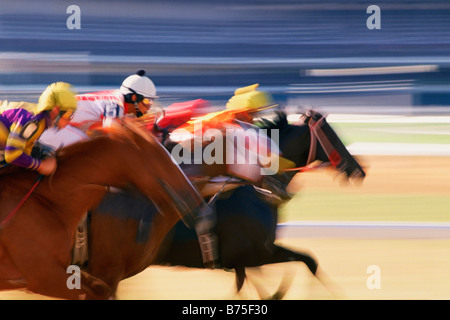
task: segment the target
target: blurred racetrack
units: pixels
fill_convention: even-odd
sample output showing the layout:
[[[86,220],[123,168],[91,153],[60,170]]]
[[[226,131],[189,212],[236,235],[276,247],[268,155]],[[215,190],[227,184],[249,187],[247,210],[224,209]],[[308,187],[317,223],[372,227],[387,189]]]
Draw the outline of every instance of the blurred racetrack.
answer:
[[[370,158],[368,179],[369,186],[358,190],[356,200],[348,202],[356,194],[327,185],[323,178],[306,180],[291,210],[301,212],[302,205],[317,211],[318,205],[329,213],[311,211],[306,218],[328,221],[334,213],[334,220],[382,220],[427,223],[439,222],[446,224],[436,237],[430,235],[410,237],[410,233],[390,231],[393,236],[387,239],[377,230],[368,236],[367,229],[359,232],[367,237],[346,239],[344,230],[334,238],[310,237],[287,237],[281,240],[294,247],[307,248],[318,256],[320,262],[345,291],[344,299],[448,299],[450,290],[448,214],[450,170],[448,166],[449,122],[450,106],[450,4],[447,0],[354,1],[247,0],[176,0],[162,1],[128,0],[64,1],[3,0],[0,4],[0,99],[35,101],[48,84],[55,81],[71,82],[80,93],[119,87],[124,78],[139,69],[144,69],[157,86],[161,106],[165,107],[174,102],[200,98],[210,100],[214,108],[222,108],[236,88],[256,83],[274,95],[276,102],[294,112],[301,108],[313,107],[333,116],[341,116],[340,121],[330,121],[347,143],[364,143],[369,146],[368,157],[376,154],[375,143],[391,144],[389,152],[396,151],[395,158],[383,150],[385,158]],[[120,293],[122,299],[225,299],[242,298],[233,296],[234,274],[217,271],[189,271],[156,267],[123,283]],[[308,296],[306,270],[301,270],[287,299],[311,298],[322,299],[334,298],[322,289]],[[368,265],[379,265],[382,270],[382,290],[369,290],[366,285]],[[369,30],[366,26],[367,8],[372,3],[381,8],[381,30]],[[77,4],[81,10],[81,29],[67,29],[67,6]],[[354,119],[355,114],[400,116],[404,118]],[[268,266],[269,272],[277,284],[284,267],[274,268]],[[0,295],[4,299],[28,299],[20,293],[14,292]],[[421,158],[425,143],[430,146],[429,158]],[[399,153],[405,145],[416,150],[405,155]],[[425,122],[413,116],[434,116]],[[258,298],[255,291],[247,292],[247,298]],[[355,208],[352,217],[348,213],[348,208]],[[340,206],[344,215],[335,214]],[[306,219],[301,214],[293,220]],[[425,203],[416,210],[419,200]],[[375,175],[377,185],[371,185]]]
[[[54,81],[66,81],[72,83],[82,92],[102,87],[117,88],[126,76],[140,69],[146,69],[158,88],[163,106],[173,101],[202,97],[212,100],[216,106],[221,106],[237,87],[259,82],[263,88],[271,91],[279,103],[291,106],[352,107],[369,106],[374,113],[377,106],[398,107],[398,112],[411,112],[409,106],[426,106],[428,111],[442,113],[448,110],[437,107],[450,105],[450,93],[448,87],[450,59],[450,4],[446,1],[376,1],[381,11],[381,29],[369,30],[366,25],[368,4],[364,1],[247,1],[243,0],[150,1],[139,0],[123,1],[76,1],[81,11],[80,29],[67,29],[66,22],[72,13],[65,13],[71,2],[59,1],[5,0],[0,4],[0,93],[4,99],[35,99],[44,86]],[[354,68],[364,68],[356,73]],[[350,71],[343,75],[342,69]]]

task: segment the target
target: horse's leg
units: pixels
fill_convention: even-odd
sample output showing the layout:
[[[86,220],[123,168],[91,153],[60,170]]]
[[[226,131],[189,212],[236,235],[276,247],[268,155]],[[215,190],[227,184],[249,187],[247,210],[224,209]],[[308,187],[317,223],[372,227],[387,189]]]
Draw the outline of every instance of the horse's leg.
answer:
[[[27,285],[27,283],[25,279],[13,279],[15,280],[0,279],[0,291],[14,290],[27,288],[26,287]]]
[[[246,275],[246,271],[245,267],[240,266],[235,268],[235,276],[237,293],[239,294],[247,277]],[[254,286],[260,298],[260,299],[265,300],[267,295],[267,293],[263,287],[252,278],[254,277],[250,277],[249,279]],[[258,267],[253,267],[255,268],[251,268],[254,270],[260,271]]]
[[[340,296],[339,292],[340,290],[337,285],[332,282],[331,280],[321,268],[319,268],[318,263],[315,258],[308,254],[293,251],[277,245],[274,245],[275,250],[274,250],[273,254],[264,264],[276,263],[280,263],[293,261],[304,262],[310,271],[315,277],[331,294],[335,296]],[[279,290],[274,294],[274,297],[279,296],[286,294]]]
[[[116,300],[117,289],[120,281],[122,280],[121,277],[122,273],[118,272],[111,266],[111,272],[107,274],[102,274],[101,279],[90,274],[84,271],[81,272],[83,288],[86,292],[85,300]]]
[[[260,284],[261,283],[255,279],[258,279],[263,278],[261,270],[259,267],[253,267],[250,269],[254,272],[258,273],[257,277],[253,276],[248,277],[248,278],[255,288],[257,292],[260,299],[263,300],[267,300],[269,296],[268,292],[265,290],[264,286]]]
[[[235,269],[235,273],[236,285],[237,293],[239,293],[242,288],[246,278],[245,267],[236,267]]]
[[[27,251],[28,245],[33,241],[24,241],[25,235],[13,241],[14,245],[11,249],[6,246],[0,245],[0,290],[10,290],[26,288],[33,292],[51,296],[58,297],[59,293],[54,292],[52,286],[54,280],[59,278],[60,272],[56,272],[54,277],[52,273],[54,266],[48,269],[39,262],[42,260],[48,260],[49,257],[38,250]],[[68,274],[64,274],[66,278],[61,282],[66,284]],[[78,297],[72,294],[70,298],[75,299]],[[68,289],[66,285],[65,291]],[[64,290],[57,290],[58,292]]]
[[[318,268],[318,262],[310,255],[305,253],[297,252],[293,251],[277,245],[274,245],[274,249],[273,253],[270,257],[264,264],[276,263],[280,263],[292,261],[304,262],[312,274],[315,276]]]
[[[5,249],[0,245],[0,290],[11,290],[25,288],[27,284],[25,279],[20,271],[11,259],[9,255]]]
[[[282,247],[274,245],[272,254],[267,257],[261,265],[276,263],[280,263],[292,261],[297,261],[304,262],[313,275],[315,275],[317,271],[318,265],[314,258],[307,254],[292,251]],[[250,269],[258,273],[257,277],[253,276],[247,278],[251,281],[251,282],[255,288],[261,300],[280,300],[284,297],[291,285],[293,280],[293,275],[289,275],[286,271],[281,282],[277,290],[274,294],[270,296],[267,291],[264,287],[256,278],[263,278],[261,270],[258,266]]]
[[[24,241],[25,235],[22,239],[16,238],[14,242],[14,247],[7,252],[14,252],[10,256],[10,261],[9,265],[14,265],[15,270],[20,270],[21,277],[19,278],[16,273],[13,279],[19,279],[23,277],[26,282],[26,288],[35,293],[58,298],[76,300],[84,297],[88,293],[95,294],[98,299],[106,299],[110,296],[106,293],[108,290],[100,290],[101,284],[97,279],[87,279],[75,269],[69,269],[67,265],[61,261],[69,260],[66,252],[53,252],[46,250],[29,250],[29,246],[23,245],[31,242],[31,237]],[[60,243],[60,248],[66,248],[65,243]]]
[[[70,275],[58,264],[49,262],[43,263],[38,262],[39,266],[38,270],[26,270],[28,284],[27,289],[35,293],[52,297],[74,300],[82,299],[85,294],[85,290],[75,288],[71,290],[67,285]]]
[[[117,287],[119,280],[115,288],[112,288],[102,280],[91,275],[83,271],[81,273],[81,281],[83,289],[86,291],[86,300],[104,300],[114,298],[116,293]]]
[[[342,298],[343,296],[342,288],[329,277],[322,268],[319,267],[316,272],[315,276],[318,281],[324,286],[333,297],[338,298]]]
[[[44,295],[65,299],[69,299],[73,300],[84,299],[88,297],[91,299],[98,299],[107,300],[111,295],[111,290],[103,281],[85,274],[82,272],[77,277],[79,276],[79,287],[74,285],[73,289],[69,284],[72,284],[70,277],[75,276],[56,263],[44,263],[39,266],[45,268],[45,273],[40,272],[37,270],[32,274],[27,277],[28,284],[27,289],[33,292]]]
[[[254,278],[255,277],[249,277],[248,279],[249,279],[255,288],[261,300],[269,300],[267,299],[276,300],[281,300],[284,295],[280,295],[281,289],[282,285],[280,285],[279,290],[278,288],[277,293],[270,297],[269,296],[267,292],[260,283],[257,282]],[[236,267],[235,269],[236,277],[235,275],[236,283],[237,293],[240,293],[244,283],[247,278],[246,274],[246,270],[245,267]],[[261,275],[261,271],[259,267],[253,267],[251,269],[257,272]]]

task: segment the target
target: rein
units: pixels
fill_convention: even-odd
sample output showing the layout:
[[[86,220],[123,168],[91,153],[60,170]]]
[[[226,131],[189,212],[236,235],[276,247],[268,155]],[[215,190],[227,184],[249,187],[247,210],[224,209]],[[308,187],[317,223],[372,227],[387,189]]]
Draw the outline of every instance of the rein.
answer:
[[[341,157],[339,153],[334,146],[323,129],[325,122],[325,117],[321,115],[319,119],[314,119],[314,115],[312,115],[308,123],[311,133],[311,140],[314,141],[314,154],[316,151],[316,145],[318,140],[328,157],[333,167],[337,167],[341,161]],[[307,164],[309,164],[313,159],[314,155],[310,152]]]
[[[292,168],[288,168],[282,170],[286,172],[292,171],[295,171],[304,172],[313,170],[323,168],[330,166],[330,163],[328,162],[324,162],[318,165],[308,165],[300,167]]]
[[[209,207],[213,208],[214,205],[219,196],[222,192],[226,186],[227,185],[230,183],[231,179],[231,177],[229,177],[224,183],[219,191],[215,194],[211,198],[208,202]]]
[[[9,221],[13,218],[20,208],[26,201],[31,195],[41,181],[44,176],[42,175],[40,175],[34,184],[28,192],[16,206],[6,217],[0,224],[0,228],[4,227]]]

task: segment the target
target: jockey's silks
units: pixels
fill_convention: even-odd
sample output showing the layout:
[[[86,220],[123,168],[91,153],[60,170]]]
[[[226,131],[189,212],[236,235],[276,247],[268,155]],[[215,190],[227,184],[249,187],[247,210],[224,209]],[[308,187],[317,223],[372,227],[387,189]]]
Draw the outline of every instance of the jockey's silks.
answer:
[[[124,108],[124,99],[119,90],[107,90],[105,91],[81,94],[76,96],[77,104],[77,109],[74,113],[69,125],[61,129],[51,128],[45,131],[39,141],[42,144],[54,150],[88,138],[88,134],[90,130],[101,127],[117,118],[121,117],[127,112]]]
[[[213,128],[221,128],[225,124],[231,124],[235,118],[235,112],[227,110],[220,111],[207,114],[198,118],[193,119],[187,122],[183,125],[178,128],[185,130],[193,134],[204,134],[206,130]],[[201,128],[202,132],[195,132],[197,128]]]
[[[9,163],[22,167],[33,169],[37,169],[40,165],[40,160],[30,156],[34,144],[43,132],[50,124],[50,119],[47,113],[41,113],[35,114],[36,104],[24,102],[10,102],[4,101],[1,107],[0,120],[0,166],[4,166]]]
[[[76,96],[77,102],[77,109],[71,122],[70,125],[79,129],[84,132],[88,131],[91,126],[95,126],[101,124],[105,118],[120,118],[129,111],[125,109],[127,105],[124,102],[123,96],[119,90],[106,90],[101,92],[88,93]]]

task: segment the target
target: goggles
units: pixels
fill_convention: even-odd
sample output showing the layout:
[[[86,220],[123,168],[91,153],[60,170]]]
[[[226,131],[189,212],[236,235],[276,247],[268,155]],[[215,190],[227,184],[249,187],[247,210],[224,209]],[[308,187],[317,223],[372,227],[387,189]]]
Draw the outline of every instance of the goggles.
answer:
[[[145,105],[149,105],[149,107],[152,103],[153,105],[154,99],[150,98],[144,98],[142,101],[142,103]]]

